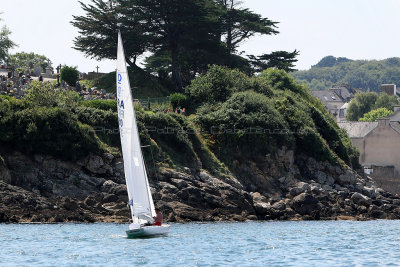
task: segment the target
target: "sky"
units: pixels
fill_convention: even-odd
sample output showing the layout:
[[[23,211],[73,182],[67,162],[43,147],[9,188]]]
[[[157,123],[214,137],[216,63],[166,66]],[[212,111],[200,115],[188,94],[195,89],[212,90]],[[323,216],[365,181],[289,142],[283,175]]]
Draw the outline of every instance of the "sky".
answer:
[[[398,57],[400,48],[400,0],[243,0],[242,6],[274,21],[279,22],[278,26],[279,34],[271,36],[256,36],[243,43],[239,49],[246,54],[258,55],[279,50],[292,51],[296,49],[300,51],[296,68],[301,70],[308,69],[322,58],[329,55],[354,59],[384,59],[390,57]],[[53,66],[64,64],[77,67],[82,72],[95,71],[99,65],[99,72],[112,72],[115,68],[115,61],[109,60],[98,61],[85,57],[84,54],[72,48],[74,38],[78,36],[78,31],[70,23],[73,15],[84,15],[78,0],[0,0],[0,12],[2,12],[0,26],[6,25],[12,32],[11,39],[19,45],[9,52],[32,52],[44,55],[51,59]],[[89,4],[92,0],[80,0]]]

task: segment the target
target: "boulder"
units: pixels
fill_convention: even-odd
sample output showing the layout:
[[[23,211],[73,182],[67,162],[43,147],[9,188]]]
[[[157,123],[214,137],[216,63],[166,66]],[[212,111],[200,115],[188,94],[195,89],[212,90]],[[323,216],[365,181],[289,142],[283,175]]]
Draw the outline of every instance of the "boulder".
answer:
[[[103,156],[102,154],[104,162],[108,164],[111,164],[112,160],[113,162],[114,156],[112,154],[108,153],[103,153]]]
[[[272,208],[276,210],[282,211],[286,209],[286,204],[284,200],[282,200],[280,201],[275,203],[271,205],[271,209]]]
[[[289,192],[290,195],[292,196],[296,196],[304,192],[304,189],[297,187],[293,187],[295,188],[291,188]]]
[[[104,182],[101,188],[101,191],[104,192],[111,194],[120,195],[127,194],[126,189],[126,185],[116,183],[111,180],[108,180]]]
[[[318,204],[318,200],[310,194],[308,193],[302,193],[294,198],[291,203],[291,205],[292,209],[302,215],[311,215],[317,213],[319,213],[320,207]]]
[[[344,174],[339,175],[337,178],[336,182],[340,185],[346,185],[355,184],[357,182],[357,178],[353,171],[351,169],[347,169]]]
[[[375,199],[377,196],[375,189],[370,187],[363,187],[362,192],[365,195],[370,198]]]
[[[79,206],[76,201],[72,199],[72,200],[68,198],[64,199],[63,207],[67,210],[72,211],[74,211],[79,208]]]
[[[351,200],[356,204],[361,205],[368,206],[372,204],[372,200],[366,196],[362,195],[361,193],[356,192],[351,196]]]
[[[94,173],[98,174],[102,174],[106,173],[106,170],[102,168],[104,165],[104,163],[103,158],[97,155],[91,155],[87,157],[85,168],[91,172]]]

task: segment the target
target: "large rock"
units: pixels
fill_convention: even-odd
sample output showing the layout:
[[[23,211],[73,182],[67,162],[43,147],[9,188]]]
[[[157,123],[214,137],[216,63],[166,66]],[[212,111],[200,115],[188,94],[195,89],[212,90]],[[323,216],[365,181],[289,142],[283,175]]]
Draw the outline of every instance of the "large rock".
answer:
[[[118,184],[110,180],[108,180],[104,182],[101,189],[103,193],[104,192],[109,194],[122,195],[127,194],[126,187],[126,185],[120,184]]]
[[[308,193],[303,193],[293,198],[293,199],[291,203],[292,209],[302,215],[310,215],[317,216],[319,213],[320,207],[318,204],[318,200],[310,194]]]
[[[104,166],[104,162],[102,158],[102,157],[95,155],[90,155],[87,159],[85,167],[86,167],[86,169],[93,173],[99,174],[103,174],[106,173],[106,170],[102,168]]]
[[[351,196],[351,200],[356,204],[361,205],[368,206],[372,204],[372,200],[366,196],[363,195],[357,192],[356,192]]]
[[[341,185],[345,185],[354,184],[357,182],[357,178],[353,171],[348,169],[347,169],[345,173],[338,176],[336,182]]]

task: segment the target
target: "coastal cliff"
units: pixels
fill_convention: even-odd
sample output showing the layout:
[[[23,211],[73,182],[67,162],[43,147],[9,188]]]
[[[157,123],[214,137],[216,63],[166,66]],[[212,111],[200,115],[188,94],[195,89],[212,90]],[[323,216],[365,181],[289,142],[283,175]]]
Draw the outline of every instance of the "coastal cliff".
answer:
[[[206,170],[185,168],[179,169],[161,168],[157,174],[150,176],[151,189],[156,205],[163,211],[166,221],[174,222],[197,221],[214,221],[229,220],[234,221],[257,220],[326,220],[355,219],[359,220],[374,219],[400,219],[400,200],[379,188],[367,177],[362,177],[349,168],[344,169],[326,162],[318,162],[307,156],[294,156],[293,152],[283,147],[274,155],[266,157],[264,167],[250,163],[240,167],[246,176],[237,176],[221,177],[210,175]],[[127,222],[130,216],[127,204],[128,200],[124,178],[122,159],[107,153],[100,155],[89,155],[75,162],[56,159],[50,156],[39,155],[29,156],[16,151],[9,151],[0,169],[0,222]]]
[[[291,220],[399,218],[399,200],[376,186],[370,178],[357,174],[359,153],[320,102],[309,94],[307,88],[298,84],[284,71],[269,69],[258,76],[251,77],[238,71],[212,65],[209,72],[196,78],[186,89],[186,95],[181,95],[180,107],[187,107],[187,115],[170,113],[172,103],[135,107],[141,143],[153,196],[157,206],[162,210],[167,221],[273,220]],[[102,221],[126,222],[129,218],[128,202],[121,154],[115,101],[82,101],[74,92],[57,89],[50,84],[32,83],[26,96],[22,99],[0,96],[0,222],[42,222],[77,221],[89,222]]]

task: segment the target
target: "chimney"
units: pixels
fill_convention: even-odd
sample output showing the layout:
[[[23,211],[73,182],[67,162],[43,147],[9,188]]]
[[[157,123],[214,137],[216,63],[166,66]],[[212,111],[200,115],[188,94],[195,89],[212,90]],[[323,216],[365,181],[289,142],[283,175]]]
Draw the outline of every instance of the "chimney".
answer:
[[[389,125],[390,118],[384,117],[385,118],[378,119],[378,127],[385,127]]]

